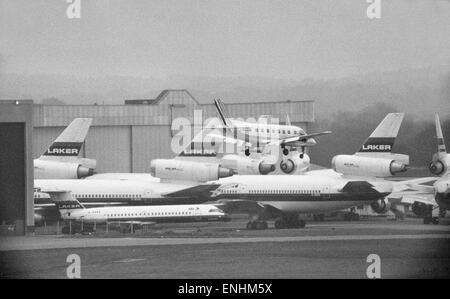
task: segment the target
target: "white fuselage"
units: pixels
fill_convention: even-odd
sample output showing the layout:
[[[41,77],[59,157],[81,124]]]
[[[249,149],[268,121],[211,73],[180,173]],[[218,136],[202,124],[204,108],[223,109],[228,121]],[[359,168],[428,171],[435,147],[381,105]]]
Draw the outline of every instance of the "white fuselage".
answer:
[[[61,218],[65,220],[83,221],[85,223],[125,222],[135,221],[136,222],[184,222],[207,221],[225,221],[229,220],[228,215],[213,205],[168,205],[166,206],[135,206],[113,207],[102,207],[85,209],[67,210],[60,210]]]
[[[243,140],[247,141],[256,145],[258,143],[264,143],[270,141],[286,139],[286,138],[298,136],[306,134],[304,130],[297,126],[287,125],[265,124],[247,122],[243,122],[235,120],[232,120],[233,127],[237,129],[238,134],[237,138]]]
[[[223,185],[213,192],[214,196],[218,199],[240,199],[257,201],[259,204],[271,206],[283,212],[295,212],[299,213],[322,212],[336,211],[355,206],[370,203],[383,198],[392,191],[392,183],[384,181],[350,180],[334,177],[327,177],[315,175],[273,176],[265,176],[251,175],[249,176],[236,176],[222,179],[217,182]],[[366,182],[370,183],[369,187],[365,186],[361,189],[356,188],[352,189],[343,189],[351,181],[358,183],[359,182]]]
[[[70,191],[72,196],[87,206],[99,206],[125,204],[152,204],[152,201],[164,198],[163,194],[180,190],[191,187],[193,185],[182,185],[147,181],[133,180],[85,180],[35,180],[35,189],[42,192],[49,191]]]

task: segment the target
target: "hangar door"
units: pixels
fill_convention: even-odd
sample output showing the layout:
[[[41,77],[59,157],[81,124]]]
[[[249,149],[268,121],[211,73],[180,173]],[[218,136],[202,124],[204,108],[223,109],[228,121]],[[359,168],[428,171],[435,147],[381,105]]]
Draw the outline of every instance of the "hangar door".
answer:
[[[25,192],[26,188],[25,169],[25,123],[0,123],[0,224],[14,224],[18,221],[25,221],[25,204],[26,196]]]

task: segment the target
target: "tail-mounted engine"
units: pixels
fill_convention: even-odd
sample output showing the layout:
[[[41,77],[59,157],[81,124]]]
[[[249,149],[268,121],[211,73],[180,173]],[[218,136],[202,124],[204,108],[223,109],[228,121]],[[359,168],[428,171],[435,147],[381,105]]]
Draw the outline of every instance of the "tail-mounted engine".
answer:
[[[162,179],[166,179],[188,181],[205,182],[218,179],[220,178],[232,176],[234,173],[232,169],[225,168],[216,163],[198,162],[173,159],[156,159],[151,161],[150,167],[152,176]]]
[[[274,171],[275,169],[275,165],[271,163],[268,163],[261,159],[252,159],[252,158],[235,155],[225,155],[221,160],[220,165],[225,168],[233,170],[236,174],[262,174],[264,175]]]
[[[34,175],[36,179],[77,179],[86,177],[94,174],[94,168],[84,166],[79,163],[65,162],[42,160],[34,160]]]
[[[433,156],[433,158],[431,162],[430,161],[429,169],[432,174],[437,175],[441,175],[445,173],[449,170],[450,162],[450,156],[447,154],[444,156],[438,153]]]
[[[288,174],[292,174],[296,172],[302,172],[307,171],[310,165],[310,159],[308,155],[303,153],[293,152],[291,152],[289,156],[287,158],[283,158],[283,159],[280,163],[280,168],[284,173]]]
[[[335,171],[346,175],[365,176],[383,177],[387,177],[403,172],[407,170],[407,165],[403,163],[391,159],[368,157],[353,155],[338,155],[333,157],[332,162],[332,167]]]

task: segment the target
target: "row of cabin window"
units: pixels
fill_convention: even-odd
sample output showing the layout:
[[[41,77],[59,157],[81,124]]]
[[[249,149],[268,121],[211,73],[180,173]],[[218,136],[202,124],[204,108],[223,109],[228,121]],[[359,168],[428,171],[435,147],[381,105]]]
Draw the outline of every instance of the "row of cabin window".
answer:
[[[264,133],[265,132],[270,133],[270,129],[261,129],[255,128],[255,131],[258,132]],[[278,133],[279,134],[286,134],[286,131],[287,131],[287,134],[291,134],[291,131],[289,130],[281,130],[279,128]],[[294,129],[293,134],[297,135],[299,133],[295,130]],[[274,129],[272,129],[272,133],[276,133],[276,130]]]
[[[320,190],[274,190],[270,189],[272,190],[249,190],[249,193],[267,193],[286,194],[319,194],[320,192]],[[238,190],[226,190],[227,193],[238,193]]]
[[[164,212],[162,213],[133,213],[115,214],[108,214],[105,216],[109,217],[113,217],[120,216],[118,217],[127,216],[161,216],[186,215],[190,215],[193,213],[191,212]]]
[[[137,194],[100,194],[102,195],[96,194],[78,194],[80,195],[75,195],[76,198],[140,198],[141,196]]]

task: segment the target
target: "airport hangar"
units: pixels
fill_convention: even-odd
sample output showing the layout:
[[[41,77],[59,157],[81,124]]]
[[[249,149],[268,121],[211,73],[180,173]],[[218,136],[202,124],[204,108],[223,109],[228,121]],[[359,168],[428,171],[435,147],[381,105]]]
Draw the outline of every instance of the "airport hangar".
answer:
[[[150,160],[157,158],[173,158],[174,154],[170,146],[172,138],[178,131],[171,131],[172,121],[179,117],[186,117],[193,123],[194,109],[202,110],[203,121],[211,117],[216,117],[216,112],[211,98],[211,103],[203,104],[199,103],[189,91],[183,90],[163,90],[156,99],[125,100],[125,105],[34,105],[33,118],[34,127],[33,134],[33,158],[39,157],[51,143],[75,117],[88,117],[93,118],[93,122],[82,150],[82,156],[97,160],[96,173],[109,172],[132,172],[137,173],[150,172]],[[247,119],[267,115],[278,118],[282,124],[288,113],[292,124],[302,127],[307,131],[314,118],[314,101],[292,101],[258,102],[250,103],[234,103],[226,102],[226,108],[230,117]]]
[[[33,166],[33,158],[39,157],[70,122],[77,117],[89,117],[94,119],[82,151],[82,156],[97,160],[97,172],[150,172],[150,161],[155,158],[172,158],[173,154],[170,147],[171,139],[175,133],[171,128],[172,120],[182,116],[193,121],[194,109],[202,110],[203,120],[216,116],[214,104],[201,104],[186,90],[163,90],[155,100],[126,100],[124,105],[37,105],[31,100],[0,100],[0,179],[0,235],[7,234],[23,235],[34,231]],[[310,125],[314,120],[314,101],[275,101],[273,102],[239,103],[227,103],[227,110],[231,117],[247,119],[265,115],[277,117],[282,123],[288,113],[292,123],[308,130]]]

